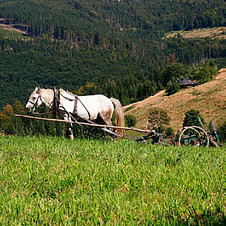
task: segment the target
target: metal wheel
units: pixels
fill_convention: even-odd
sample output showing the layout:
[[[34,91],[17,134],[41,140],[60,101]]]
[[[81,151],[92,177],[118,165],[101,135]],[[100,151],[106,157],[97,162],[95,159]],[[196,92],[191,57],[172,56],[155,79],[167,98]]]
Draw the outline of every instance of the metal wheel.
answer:
[[[182,127],[180,128],[174,133],[173,140],[174,145],[178,145],[179,143],[179,139],[180,135],[182,132],[184,128]]]
[[[181,133],[179,137],[179,146],[209,146],[209,138],[206,132],[203,128],[196,126],[191,126],[189,127],[185,127],[185,128]]]

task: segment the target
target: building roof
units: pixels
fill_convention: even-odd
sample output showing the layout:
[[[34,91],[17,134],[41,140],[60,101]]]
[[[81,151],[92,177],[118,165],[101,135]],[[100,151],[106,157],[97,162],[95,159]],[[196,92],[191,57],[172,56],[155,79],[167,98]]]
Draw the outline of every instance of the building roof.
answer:
[[[185,77],[184,79],[180,80],[178,79],[181,86],[192,85],[195,83],[189,79]]]

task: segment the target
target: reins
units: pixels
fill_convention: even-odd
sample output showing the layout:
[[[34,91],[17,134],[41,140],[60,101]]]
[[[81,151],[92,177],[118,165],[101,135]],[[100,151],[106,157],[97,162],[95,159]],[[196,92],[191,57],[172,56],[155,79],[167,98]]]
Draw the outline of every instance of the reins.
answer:
[[[67,100],[70,101],[75,101],[74,105],[74,109],[73,114],[76,114],[77,116],[77,102],[78,100],[87,112],[89,117],[89,119],[82,119],[90,123],[95,125],[96,123],[90,120],[91,116],[90,112],[89,111],[85,105],[78,96],[72,93],[64,91],[67,93],[68,93],[74,97],[74,99],[69,98],[64,95],[58,90],[54,88],[53,91],[54,91],[54,95],[53,100],[50,104],[49,107],[53,106],[53,113],[55,114],[55,118],[57,118],[59,113],[60,108],[62,108],[63,112],[65,112],[75,123],[79,124],[79,125],[83,130],[88,131],[89,134],[93,136],[94,136],[90,131],[84,128],[81,124],[77,123],[77,121],[72,114],[73,113],[68,112],[65,107],[61,104],[60,100],[60,96],[61,96]],[[115,136],[121,136],[113,132],[106,128],[101,128],[102,130],[107,132]],[[43,113],[39,113],[33,112],[33,114],[40,115],[45,115],[49,113],[50,111]],[[34,103],[31,100],[30,102],[35,106],[36,103]],[[39,98],[41,98],[40,95]]]

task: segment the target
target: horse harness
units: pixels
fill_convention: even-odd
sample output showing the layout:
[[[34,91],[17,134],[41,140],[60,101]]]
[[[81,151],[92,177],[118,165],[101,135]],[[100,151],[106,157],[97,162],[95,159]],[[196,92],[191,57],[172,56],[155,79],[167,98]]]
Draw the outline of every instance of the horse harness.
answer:
[[[89,120],[90,118],[90,113],[84,104],[78,97],[79,96],[69,92],[68,93],[74,97],[74,99],[72,98],[67,97],[63,95],[60,91],[54,88],[54,95],[53,106],[54,112],[57,118],[59,113],[59,108],[61,107],[65,109],[62,110],[66,111],[67,115],[68,114],[70,113],[61,105],[60,107],[60,99],[61,96],[67,100],[70,101],[74,101],[74,107],[73,114],[76,114],[77,116],[78,110],[77,112],[78,101],[80,101],[80,102],[87,112],[89,116]]]
[[[27,101],[32,104],[34,109],[35,106],[38,106],[38,101],[40,98],[39,94],[38,96],[38,97],[35,102],[33,102],[30,100]],[[36,90],[36,94],[38,94],[37,92]]]
[[[57,117],[58,119],[59,112],[60,98],[60,92],[56,89],[54,88],[53,92],[54,90],[54,98],[52,103],[51,104],[53,107],[53,111],[56,119]]]
[[[35,102],[33,102],[29,100],[28,102],[32,104],[34,106],[32,107],[37,106],[38,102],[39,97],[40,98],[39,96]]]
[[[87,112],[89,117],[89,119],[84,119],[88,122],[92,124],[94,124],[96,123],[90,120],[91,116],[90,113],[87,108],[84,104],[79,98],[78,96],[72,93],[68,92],[68,93],[74,97],[74,99],[64,96],[60,91],[55,88],[53,89],[54,95],[53,101],[50,103],[50,107],[54,106],[53,107],[53,111],[55,115],[56,119],[58,117],[60,108],[61,106],[65,112],[76,122],[77,121],[70,112],[67,111],[63,105],[61,105],[60,100],[60,98],[61,96],[69,101],[74,101],[74,107],[73,114],[77,114],[78,113],[77,108],[78,101],[80,101],[81,104]],[[29,100],[28,102],[32,104],[34,109],[35,106],[38,106],[38,100],[41,99],[40,94],[35,102],[33,102]],[[120,136],[106,128],[100,128],[103,130],[109,133],[117,136]],[[50,113],[48,112],[44,113],[37,113],[40,115],[44,115]],[[78,124],[83,128],[82,125]],[[38,92],[37,93],[38,95]],[[34,115],[34,112],[33,113]]]

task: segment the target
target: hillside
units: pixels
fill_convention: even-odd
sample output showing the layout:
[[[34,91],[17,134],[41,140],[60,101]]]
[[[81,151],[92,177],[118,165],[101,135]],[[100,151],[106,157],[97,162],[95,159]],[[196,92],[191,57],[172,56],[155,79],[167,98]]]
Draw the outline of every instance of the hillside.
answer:
[[[155,95],[138,102],[125,106],[124,105],[124,110],[126,114],[130,114],[134,115],[137,119],[137,123],[136,127],[142,128],[146,128],[147,119],[149,111],[151,108],[155,107],[163,109],[167,112],[171,119],[170,126],[175,130],[181,127],[183,122],[185,112],[191,109],[195,109],[199,110],[204,119],[208,126],[209,121],[214,121],[218,126],[222,124],[225,119],[226,111],[226,68],[220,70],[218,75],[215,80],[206,83],[198,86],[187,89],[184,89],[173,95],[169,96],[164,95],[165,91],[163,90],[159,92]]]
[[[51,0],[47,1],[39,0],[5,0],[0,3],[0,93],[1,98],[0,105],[0,110],[8,104],[13,105],[18,99],[23,105],[27,100],[28,96],[35,86],[47,88],[63,88],[81,95],[100,93],[120,99],[123,105],[141,100],[156,93],[167,85],[163,83],[163,72],[166,66],[176,62],[184,64],[188,71],[192,65],[199,66],[208,59],[212,59],[218,68],[226,67],[225,62],[225,39],[194,38],[190,39],[175,37],[162,40],[166,33],[173,31],[187,31],[204,28],[216,28],[225,26],[224,10],[226,3],[222,0],[204,0],[196,1],[190,0],[182,1],[148,0],[139,1],[135,0],[112,1],[106,0],[97,1],[87,0]]]
[[[225,2],[222,0],[201,0],[197,1],[189,0],[184,1],[146,0],[141,1],[133,0],[115,1],[103,0],[99,1],[83,0],[78,1],[74,0],[50,0],[46,1],[40,0],[29,0],[25,1],[15,0],[3,0],[0,5],[0,17],[8,19],[14,22],[24,23],[30,25],[27,29],[30,35],[35,36],[46,33],[51,34],[54,38],[61,39],[75,39],[79,36],[82,41],[95,35],[101,36],[103,35],[112,36],[113,31],[115,36],[121,37],[121,32],[126,33],[124,39],[138,37],[147,38],[156,37],[169,31],[176,30],[187,30],[204,27],[225,26],[225,20],[224,16]]]

